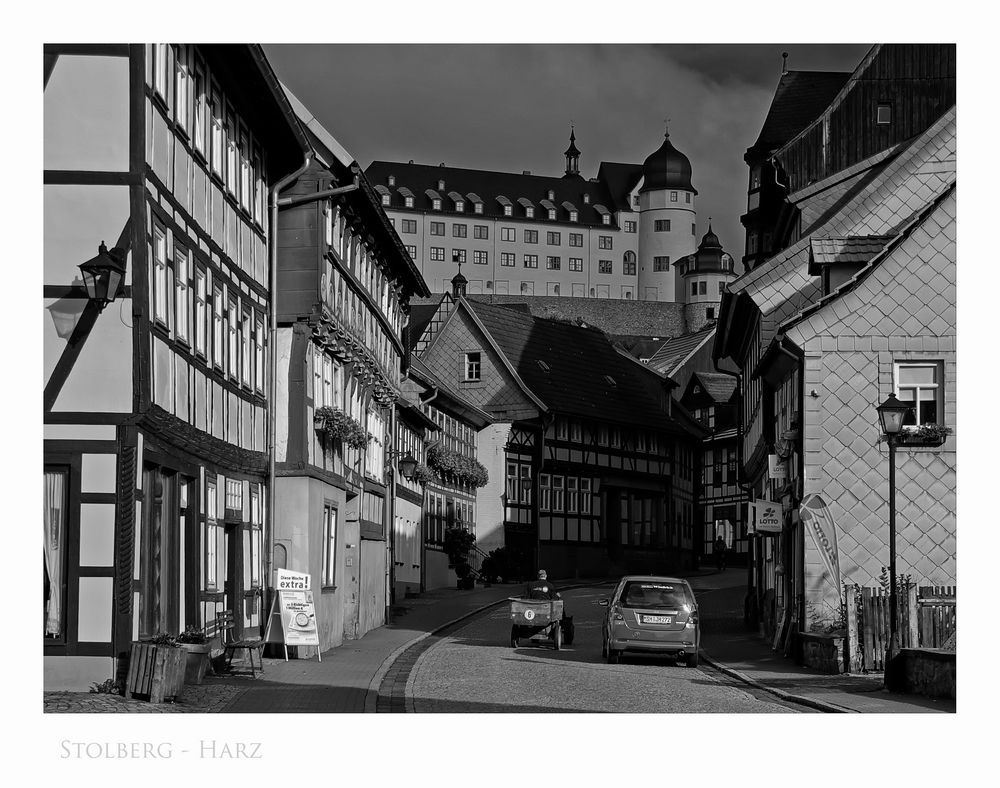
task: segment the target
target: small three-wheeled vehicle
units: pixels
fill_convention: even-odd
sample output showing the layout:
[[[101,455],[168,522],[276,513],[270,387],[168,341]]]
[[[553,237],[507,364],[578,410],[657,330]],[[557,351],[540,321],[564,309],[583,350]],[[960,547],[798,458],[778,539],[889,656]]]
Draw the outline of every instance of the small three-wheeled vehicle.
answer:
[[[571,645],[573,637],[572,619],[564,617],[564,600],[556,600],[509,598],[512,623],[510,637],[511,648],[516,648],[520,639],[526,638],[536,642],[546,642],[551,644],[555,650],[560,650],[563,644]]]

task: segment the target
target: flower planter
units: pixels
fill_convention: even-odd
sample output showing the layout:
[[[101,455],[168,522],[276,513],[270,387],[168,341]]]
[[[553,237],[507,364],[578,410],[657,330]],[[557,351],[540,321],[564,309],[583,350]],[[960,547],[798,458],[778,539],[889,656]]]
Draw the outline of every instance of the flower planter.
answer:
[[[209,666],[210,644],[179,643],[177,648],[186,653],[185,670],[185,683],[195,685],[201,684]]]
[[[143,697],[154,703],[161,703],[167,699],[174,699],[180,695],[184,687],[185,675],[185,651],[173,646],[159,645],[148,643],[132,642],[126,690],[127,695],[132,698]]]

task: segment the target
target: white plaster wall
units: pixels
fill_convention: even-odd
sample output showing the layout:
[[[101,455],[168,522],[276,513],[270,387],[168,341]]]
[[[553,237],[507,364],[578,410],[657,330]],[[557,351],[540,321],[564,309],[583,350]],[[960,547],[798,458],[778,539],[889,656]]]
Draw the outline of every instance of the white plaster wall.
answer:
[[[100,683],[115,676],[115,660],[110,657],[98,657],[76,656],[71,657],[53,656],[45,656],[43,660],[43,683],[45,691],[87,692],[93,683]]]
[[[395,590],[398,600],[408,591],[419,591],[421,570],[422,514],[422,507],[410,501],[397,497],[395,501],[396,518],[395,523]]]
[[[129,59],[124,57],[68,56],[60,55],[44,92],[43,165],[45,169],[112,171],[127,172],[129,136],[128,77]]]
[[[682,190],[655,190],[640,194],[640,211],[638,253],[638,287],[643,294],[647,287],[657,287],[657,301],[684,301],[683,293],[677,292],[682,284],[675,265],[679,259],[696,251],[697,245],[696,235],[691,233],[691,224],[697,222],[696,204],[698,198],[692,194],[691,203],[684,202],[686,192]],[[670,265],[667,271],[657,272],[653,270],[653,257],[669,255]],[[655,220],[671,220],[671,231],[654,232]],[[678,202],[669,202],[670,191],[678,191]]]
[[[107,643],[111,641],[112,619],[112,599],[113,577],[82,577],[79,581],[78,641]]]
[[[489,477],[489,483],[477,491],[477,510],[476,533],[478,546],[487,553],[491,550],[504,544],[504,503],[503,499],[505,487],[505,447],[509,439],[511,422],[501,422],[489,425],[477,434],[477,458],[486,467]]]

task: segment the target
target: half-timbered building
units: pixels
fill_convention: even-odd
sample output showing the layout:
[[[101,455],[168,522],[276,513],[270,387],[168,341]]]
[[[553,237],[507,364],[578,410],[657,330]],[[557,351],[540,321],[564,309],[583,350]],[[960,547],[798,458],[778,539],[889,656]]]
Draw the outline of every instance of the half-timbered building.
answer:
[[[236,633],[260,627],[265,576],[269,384],[267,328],[271,310],[268,195],[275,182],[301,164],[306,141],[259,46],[148,45],[45,46],[44,263],[45,442],[45,687],[83,689],[114,676],[132,640],[195,626],[212,632],[219,611],[233,611]],[[88,297],[89,276],[110,265],[117,275],[107,299]]]
[[[429,293],[356,162],[298,100],[286,92],[310,140],[310,162],[284,190],[279,205],[277,248],[277,390],[283,393],[276,428],[275,563],[312,576],[321,651],[362,635],[384,623],[391,600],[392,532],[395,522],[393,488],[398,482],[395,403],[399,400],[409,297]],[[308,655],[314,649],[302,647],[299,655]]]
[[[523,311],[466,300],[463,277],[458,275],[453,294],[444,296],[416,345],[422,361],[439,378],[451,381],[459,393],[493,416],[494,422],[481,436],[478,455],[492,477],[504,482],[479,494],[477,533],[481,545],[501,545],[522,557],[524,573],[542,566],[555,576],[596,575],[629,569],[666,572],[692,563],[695,528],[694,469],[703,429],[671,401],[672,380],[665,380],[614,346],[601,331],[564,322],[535,318]]]

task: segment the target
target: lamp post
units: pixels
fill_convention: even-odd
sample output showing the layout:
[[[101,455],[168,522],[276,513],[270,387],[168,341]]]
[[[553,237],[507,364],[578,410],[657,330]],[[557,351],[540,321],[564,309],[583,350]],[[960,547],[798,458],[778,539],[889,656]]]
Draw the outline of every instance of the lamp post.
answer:
[[[893,393],[877,408],[880,424],[889,446],[889,539],[890,561],[889,571],[890,575],[890,636],[887,663],[899,652],[898,635],[896,561],[895,519],[895,452],[898,436],[902,428],[904,417],[910,408],[897,399]]]

